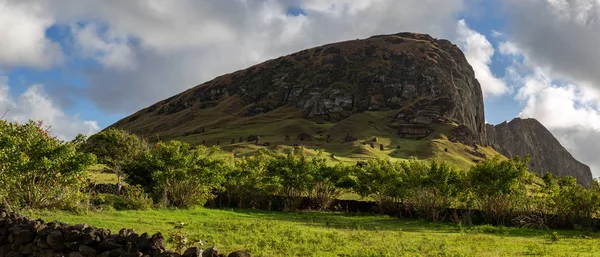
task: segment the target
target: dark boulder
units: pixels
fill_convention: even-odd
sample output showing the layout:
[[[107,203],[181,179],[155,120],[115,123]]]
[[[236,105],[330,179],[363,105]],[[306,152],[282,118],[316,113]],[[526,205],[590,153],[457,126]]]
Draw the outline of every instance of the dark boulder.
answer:
[[[182,256],[185,257],[199,257],[201,256],[203,252],[200,248],[196,247],[191,247],[186,250]]]
[[[217,247],[215,246],[213,246],[206,249],[202,252],[202,257],[219,257],[219,251]]]
[[[227,256],[230,257],[252,257],[252,256],[249,252],[245,251],[236,251],[231,253]]]
[[[62,251],[64,248],[64,243],[63,234],[61,230],[55,229],[48,234],[46,241],[49,247],[54,250],[57,251]]]

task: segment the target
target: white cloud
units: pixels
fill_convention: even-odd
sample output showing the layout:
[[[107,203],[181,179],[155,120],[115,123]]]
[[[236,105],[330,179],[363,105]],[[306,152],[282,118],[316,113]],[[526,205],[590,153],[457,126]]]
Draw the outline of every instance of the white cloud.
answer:
[[[247,1],[241,0],[123,1],[117,0],[101,1],[58,0],[52,1],[30,0],[42,6],[46,14],[60,24],[73,28],[74,42],[80,57],[97,59],[104,67],[85,71],[89,84],[86,88],[87,94],[104,112],[131,112],[177,93],[222,74],[244,68],[265,60],[323,44],[383,34],[411,31],[431,34],[437,37],[454,38],[456,15],[465,8],[462,0],[429,0],[415,1],[375,0],[356,1],[344,0],[285,0]],[[287,16],[287,9],[291,6],[302,8],[307,15]],[[85,25],[78,27],[82,20]],[[101,24],[102,30],[97,29]]]
[[[459,20],[457,27],[457,42],[464,52],[467,59],[471,65],[480,84],[484,95],[484,97],[493,96],[497,96],[505,94],[509,92],[509,88],[502,79],[496,78],[490,69],[492,58],[495,52],[493,45],[489,42],[485,36],[475,31],[470,29],[464,20]]]
[[[503,33],[496,30],[492,30],[491,32],[493,37],[497,38],[505,36],[504,35]]]
[[[124,36],[112,35],[102,35],[98,29],[96,24],[91,23],[81,27],[74,25],[72,26],[71,30],[73,34],[75,45],[81,57],[86,58],[92,58],[96,59],[107,68],[112,68],[120,70],[130,70],[136,68],[135,52],[131,48],[128,43],[128,39]]]
[[[62,61],[62,52],[59,44],[53,42],[45,37],[45,32],[54,22],[51,16],[45,15],[43,8],[36,4],[26,5],[14,4],[14,2],[4,0],[0,0],[0,68],[11,68],[17,66],[26,66],[40,68],[47,68],[56,63]]]
[[[61,139],[66,140],[72,139],[79,133],[90,135],[99,131],[99,127],[96,121],[86,120],[82,120],[77,115],[71,116],[62,111],[45,93],[42,85],[32,85],[25,91],[16,98],[11,95],[11,90],[8,84],[8,77],[4,76],[0,76],[0,111],[2,115],[8,110],[4,119],[13,121],[24,122],[30,120],[43,120],[44,124],[51,126],[51,133]]]
[[[600,65],[600,51],[598,47],[600,43],[600,0],[503,0],[508,17],[507,21],[510,34],[506,35],[509,41],[515,46],[519,48],[530,61],[545,68],[554,76],[576,81],[580,84],[584,83],[600,89],[600,74],[597,70]]]
[[[512,46],[501,51],[513,58],[513,65],[507,68],[507,79],[518,88],[514,98],[525,105],[518,116],[524,118],[535,118],[543,124],[576,159],[590,166],[594,176],[600,176],[600,161],[597,157],[597,142],[600,142],[600,110],[598,106],[600,95],[596,89],[585,83],[574,81],[566,83],[561,83],[557,81],[565,81],[564,77],[554,75],[549,68],[540,66],[515,45],[505,42],[500,45]]]
[[[578,86],[571,84],[563,86],[552,83],[546,74],[540,73],[530,75],[524,79],[525,83],[524,87],[520,91],[518,97],[526,102],[526,106],[518,116],[526,118],[535,118],[547,127],[561,143],[575,158],[591,167],[594,176],[600,176],[600,162],[597,157],[598,149],[598,142],[600,142],[600,112],[594,104],[586,100],[585,94]]]
[[[500,53],[503,55],[514,56],[522,55],[521,51],[520,51],[516,45],[509,41],[504,41],[500,43],[498,48]]]
[[[106,33],[102,34],[95,23],[89,23],[81,27],[76,25],[71,25],[71,31],[73,35],[75,46],[78,51],[80,56],[84,58],[91,58],[96,59],[107,68],[111,68],[119,70],[128,70],[135,69],[137,65],[135,58],[135,53],[128,44],[128,40],[126,36],[112,35]]]
[[[561,86],[554,84],[543,74],[536,74],[526,78],[526,85],[520,90],[519,97],[527,101],[527,103],[520,116],[534,117],[551,129],[559,129],[588,128],[600,131],[600,113],[593,107],[585,103],[583,99],[584,96],[577,86],[570,84],[565,86]]]

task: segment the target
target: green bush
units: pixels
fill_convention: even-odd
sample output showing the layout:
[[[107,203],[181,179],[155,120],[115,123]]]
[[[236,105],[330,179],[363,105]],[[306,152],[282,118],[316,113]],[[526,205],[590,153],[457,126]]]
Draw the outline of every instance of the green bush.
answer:
[[[569,176],[557,179],[553,178],[547,178],[548,184],[548,199],[552,212],[556,214],[561,218],[562,222],[586,227],[590,227],[592,224],[592,219],[600,210],[600,191],[597,183],[593,184],[590,189],[576,183],[576,179],[572,177]]]
[[[153,208],[153,203],[152,198],[147,195],[140,187],[136,186],[128,186],[125,191],[123,195],[109,194],[100,194],[94,195],[93,200],[92,199],[94,205],[102,209],[114,210],[147,210]]]
[[[491,159],[487,159],[479,163],[471,168],[468,174],[469,188],[474,196],[475,205],[487,215],[488,220],[500,224],[505,224],[506,220],[514,207],[510,204],[523,198],[526,193],[526,185],[532,184],[531,180],[534,175],[528,171],[529,156],[523,159],[518,156],[512,159],[502,161],[497,156]]]
[[[387,160],[379,159],[377,160],[369,160],[364,167],[358,170],[357,177],[359,182],[355,187],[355,191],[363,197],[372,197],[376,200],[382,211],[388,213],[400,210],[401,205],[406,199],[409,196],[410,192],[404,180],[405,174],[400,162],[392,162]]]
[[[413,159],[401,163],[405,176],[404,181],[410,192],[407,198],[406,202],[411,205],[414,209],[422,213],[422,216],[436,222],[440,220],[440,215],[456,201],[463,188],[463,183],[464,175],[455,168],[445,163],[435,161],[427,163]]]
[[[159,200],[162,205],[187,208],[196,205],[202,205],[208,200],[214,197],[213,190],[222,189],[222,184],[231,167],[224,158],[219,158],[215,153],[219,150],[215,148],[208,149],[202,146],[192,150],[188,144],[177,141],[172,141],[168,143],[159,142],[151,149],[143,153],[130,165],[125,168],[128,182],[134,185],[139,185],[147,191],[152,193],[155,199]]]
[[[550,241],[555,242],[559,241],[560,239],[560,238],[557,232],[555,231],[551,233],[550,236]]]
[[[81,191],[85,185],[83,182],[87,168],[95,163],[95,155],[78,152],[77,149],[85,142],[85,137],[81,135],[71,142],[65,142],[49,135],[49,128],[45,128],[41,121],[37,122],[30,121],[22,124],[0,120],[0,172],[0,195],[3,199],[4,204],[18,207],[39,208],[63,208],[71,209],[82,204],[80,195],[72,193]]]
[[[301,202],[300,197],[307,196],[312,189],[314,184],[312,175],[317,167],[318,160],[314,158],[312,159],[308,158],[302,150],[297,151],[295,150],[285,155],[276,155],[268,164],[267,169],[270,175],[275,181],[279,181],[281,185],[277,194],[284,196],[284,210],[296,210]]]
[[[351,166],[337,165],[333,166],[327,165],[326,159],[319,156],[308,158],[302,149],[295,149],[286,154],[278,154],[263,150],[257,151],[254,156],[236,160],[233,171],[227,174],[224,186],[229,199],[238,199],[238,207],[243,207],[245,202],[252,208],[266,196],[280,195],[284,197],[284,209],[293,210],[297,208],[302,197],[309,197],[312,201],[312,208],[324,210],[329,208],[333,202],[345,191],[349,190],[357,183],[357,179],[353,174],[355,169]]]
[[[112,128],[109,128],[90,137],[82,148],[86,152],[94,153],[97,157],[99,162],[108,166],[117,176],[117,194],[121,193],[122,184],[124,173],[122,168],[132,163],[135,158],[136,158],[148,149],[148,144],[146,141],[139,137],[126,131]]]
[[[355,174],[356,172],[356,168],[351,166],[347,166],[339,164],[333,166],[327,165],[325,160],[319,156],[314,160],[315,166],[312,170],[311,176],[313,180],[309,196],[314,202],[313,208],[321,210],[326,210],[330,208],[334,201],[346,191],[350,190],[358,184],[358,179]]]
[[[226,197],[230,200],[234,199],[238,201],[238,208],[249,207],[255,208],[265,198],[274,195],[281,190],[281,184],[278,177],[274,177],[269,174],[267,167],[273,158],[271,153],[266,150],[261,150],[256,152],[254,156],[235,160],[234,166],[232,172],[227,173],[224,184]]]
[[[152,198],[145,193],[141,187],[137,186],[128,186],[126,191],[123,197],[126,205],[126,209],[139,210],[144,210],[151,209],[154,205]]]

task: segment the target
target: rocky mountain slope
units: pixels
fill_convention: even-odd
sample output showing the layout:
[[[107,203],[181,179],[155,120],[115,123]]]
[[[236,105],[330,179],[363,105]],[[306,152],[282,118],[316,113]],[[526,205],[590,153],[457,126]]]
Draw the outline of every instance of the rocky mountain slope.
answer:
[[[541,176],[548,171],[554,175],[563,176],[569,175],[575,177],[581,184],[592,184],[592,175],[589,167],[575,159],[541,123],[534,119],[524,119],[516,118],[509,122],[505,122],[495,126],[486,123],[487,140],[489,145],[499,152],[508,157],[512,157],[516,155],[524,156],[527,154],[531,155],[531,161],[530,168]]]
[[[474,142],[483,143],[485,138],[482,92],[471,67],[458,47],[446,40],[439,40],[423,34],[401,33],[400,34],[376,36],[363,40],[354,40],[326,45],[306,50],[259,64],[247,69],[224,75],[146,108],[118,122],[114,126],[128,129],[146,135],[158,133],[162,135],[193,134],[219,127],[256,121],[265,117],[290,118],[294,117],[319,122],[339,122],[355,114],[370,111],[396,111],[389,121],[397,123],[398,133],[418,137],[425,137],[431,133],[430,124],[440,121],[453,121],[468,128]],[[205,115],[206,110],[218,115]]]
[[[250,154],[261,146],[278,152],[290,147],[302,145],[312,149],[324,149],[332,161],[354,162],[358,159],[387,157],[394,158],[407,158],[413,156],[423,159],[439,159],[451,162],[462,168],[467,168],[484,158],[498,153],[487,144],[482,92],[471,66],[457,46],[448,41],[421,34],[401,33],[375,36],[362,40],[354,40],[319,46],[258,64],[249,68],[221,76],[145,108],[119,121],[111,126],[127,130],[152,140],[176,139],[196,145],[219,145],[222,149],[239,154]],[[541,167],[556,167],[536,163],[536,168]],[[510,154],[516,151],[505,151]]]

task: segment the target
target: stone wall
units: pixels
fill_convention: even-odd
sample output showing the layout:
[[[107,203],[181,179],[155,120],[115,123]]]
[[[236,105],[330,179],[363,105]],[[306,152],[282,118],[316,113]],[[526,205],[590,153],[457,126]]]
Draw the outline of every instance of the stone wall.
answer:
[[[188,248],[182,255],[165,249],[165,237],[160,233],[152,235],[145,233],[140,235],[131,229],[122,229],[116,234],[112,234],[110,230],[92,227],[85,224],[71,225],[63,223],[53,222],[46,223],[42,220],[37,220],[0,210],[0,257],[14,257],[31,256],[54,257],[62,256],[75,257],[116,257],[120,256],[137,257],[148,256],[157,257],[167,256],[204,257],[212,256],[249,257],[249,253],[242,251],[235,252],[228,255],[219,254],[217,247],[211,247],[203,251],[197,247]]]

